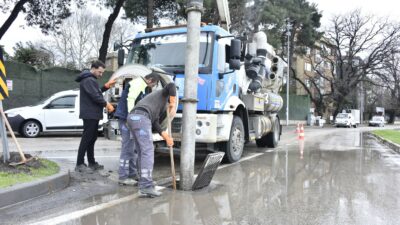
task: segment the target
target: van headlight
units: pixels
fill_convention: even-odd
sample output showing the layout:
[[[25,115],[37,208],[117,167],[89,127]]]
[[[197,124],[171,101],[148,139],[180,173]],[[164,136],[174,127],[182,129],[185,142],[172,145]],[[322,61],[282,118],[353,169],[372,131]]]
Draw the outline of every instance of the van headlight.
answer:
[[[16,113],[6,113],[6,116],[10,118],[13,117],[14,117],[20,114]]]

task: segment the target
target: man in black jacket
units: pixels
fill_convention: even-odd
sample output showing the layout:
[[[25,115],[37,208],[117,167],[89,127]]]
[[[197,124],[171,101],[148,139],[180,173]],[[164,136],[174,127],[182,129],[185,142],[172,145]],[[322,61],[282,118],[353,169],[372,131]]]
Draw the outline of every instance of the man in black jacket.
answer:
[[[105,167],[94,160],[94,146],[97,139],[98,132],[99,120],[103,119],[103,106],[110,112],[114,111],[114,107],[109,103],[104,100],[102,93],[107,90],[113,85],[115,84],[115,80],[110,80],[100,89],[97,81],[103,74],[106,66],[102,61],[97,60],[92,62],[90,71],[84,71],[77,77],[75,81],[80,82],[80,113],[79,117],[83,120],[83,133],[79,147],[75,171],[80,172],[86,172],[91,173],[95,170],[103,169]],[[84,162],[85,153],[89,164],[89,168]]]

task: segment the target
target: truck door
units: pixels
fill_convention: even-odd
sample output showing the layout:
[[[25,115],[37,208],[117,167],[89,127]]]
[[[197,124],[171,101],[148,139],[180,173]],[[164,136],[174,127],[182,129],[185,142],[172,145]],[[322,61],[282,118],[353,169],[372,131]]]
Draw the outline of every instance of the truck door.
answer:
[[[67,95],[69,96],[64,96],[57,98],[52,101],[46,106],[44,108],[44,127],[46,127],[46,130],[64,130],[75,129],[82,122],[79,118],[79,111],[75,107],[76,105],[77,95]]]
[[[230,38],[223,38],[218,40],[218,53],[216,54],[218,58],[217,67],[217,71],[219,78],[216,82],[215,93],[212,94],[214,100],[212,106],[211,104],[211,109],[218,110],[223,109],[230,96],[237,95],[238,88],[237,85],[236,74],[233,70],[229,69],[229,64],[227,59],[229,58]]]

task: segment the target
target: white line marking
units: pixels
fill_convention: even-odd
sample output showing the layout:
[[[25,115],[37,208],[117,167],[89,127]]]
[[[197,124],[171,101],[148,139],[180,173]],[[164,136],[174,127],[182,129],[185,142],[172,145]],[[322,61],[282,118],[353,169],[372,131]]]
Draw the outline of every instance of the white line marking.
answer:
[[[80,218],[104,209],[112,207],[132,200],[136,198],[138,198],[138,194],[134,194],[119,199],[113,200],[109,202],[104,203],[86,208],[86,209],[76,211],[71,213],[46,220],[41,221],[31,224],[32,225],[44,225],[57,224],[66,223],[66,222]],[[156,189],[159,190],[165,189],[165,187],[157,186],[156,185]]]
[[[263,154],[264,153],[256,153],[256,154],[249,156],[245,157],[241,159],[237,162],[235,163],[227,164],[220,166],[219,166],[217,170],[220,169],[235,165],[238,163],[254,158]]]

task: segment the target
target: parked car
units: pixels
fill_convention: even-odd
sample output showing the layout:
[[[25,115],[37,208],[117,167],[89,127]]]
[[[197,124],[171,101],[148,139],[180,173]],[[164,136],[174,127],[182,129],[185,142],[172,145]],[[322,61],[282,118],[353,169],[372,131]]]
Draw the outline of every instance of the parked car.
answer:
[[[373,116],[371,120],[369,122],[369,126],[375,126],[384,127],[385,123],[385,120],[383,116]]]
[[[42,133],[67,132],[76,132],[83,131],[83,122],[79,117],[79,90],[68,90],[66,91],[62,91],[55,94],[33,106],[29,106],[11,109],[4,112],[7,117],[13,130],[25,137],[33,138],[38,136]],[[104,113],[102,122],[100,121],[99,131],[102,131],[104,120],[107,120],[107,115]]]

